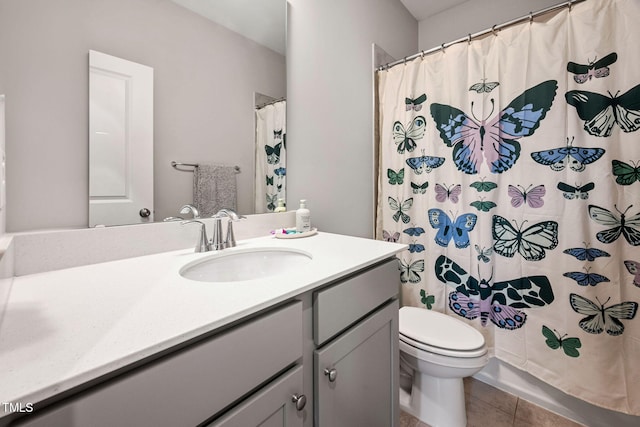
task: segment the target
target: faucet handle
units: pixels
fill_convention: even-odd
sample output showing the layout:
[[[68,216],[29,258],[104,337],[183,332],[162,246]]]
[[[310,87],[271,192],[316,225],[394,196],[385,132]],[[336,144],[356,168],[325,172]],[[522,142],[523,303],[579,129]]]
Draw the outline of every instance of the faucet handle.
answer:
[[[204,223],[198,220],[188,220],[181,222],[181,225],[184,225],[193,223],[197,223],[201,225],[201,231],[197,242],[195,248],[195,252],[206,252],[211,251],[211,244],[207,236],[206,227]]]
[[[241,215],[231,209],[230,209],[225,208],[220,210],[215,214],[211,216],[214,217],[227,217],[232,221],[236,221],[244,219],[246,219],[246,216]]]

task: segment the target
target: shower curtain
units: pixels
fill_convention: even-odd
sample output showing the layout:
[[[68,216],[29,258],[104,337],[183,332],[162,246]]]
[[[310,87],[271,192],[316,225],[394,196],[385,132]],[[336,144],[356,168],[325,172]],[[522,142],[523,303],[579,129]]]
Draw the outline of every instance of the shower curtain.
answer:
[[[286,101],[282,100],[257,109],[256,114],[255,189],[255,213],[261,213],[272,212],[277,206],[278,198],[286,202]]]
[[[640,321],[637,314],[640,291],[640,66],[637,42],[640,38],[640,3],[636,0],[591,0],[488,35],[478,40],[456,44],[439,52],[377,72],[378,90],[379,173],[377,223],[377,238],[408,243],[409,249],[398,257],[403,304],[445,312],[472,325],[483,333],[493,356],[530,373],[569,394],[610,409],[640,416]]]

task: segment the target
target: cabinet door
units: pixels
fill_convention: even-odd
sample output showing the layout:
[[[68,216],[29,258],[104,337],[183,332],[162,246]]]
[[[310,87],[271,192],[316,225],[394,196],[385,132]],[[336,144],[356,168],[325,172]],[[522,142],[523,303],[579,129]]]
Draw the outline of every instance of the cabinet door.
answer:
[[[399,307],[397,299],[378,310],[325,346],[314,352],[315,388],[315,418],[317,427],[386,427],[399,425],[398,393],[399,358],[398,349],[398,313]]]
[[[300,397],[303,389],[303,378],[302,367],[298,366],[274,381],[249,398],[228,414],[207,426],[210,427],[302,427],[303,423],[304,409],[298,410],[292,396]]]

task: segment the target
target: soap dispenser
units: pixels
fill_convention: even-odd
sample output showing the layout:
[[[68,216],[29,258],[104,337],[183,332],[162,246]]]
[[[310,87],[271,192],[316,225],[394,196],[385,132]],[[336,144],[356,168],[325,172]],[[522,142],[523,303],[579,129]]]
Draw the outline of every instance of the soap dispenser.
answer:
[[[311,231],[310,212],[307,208],[305,199],[300,199],[300,206],[298,210],[296,210],[296,231],[300,233],[301,232],[306,232]]]

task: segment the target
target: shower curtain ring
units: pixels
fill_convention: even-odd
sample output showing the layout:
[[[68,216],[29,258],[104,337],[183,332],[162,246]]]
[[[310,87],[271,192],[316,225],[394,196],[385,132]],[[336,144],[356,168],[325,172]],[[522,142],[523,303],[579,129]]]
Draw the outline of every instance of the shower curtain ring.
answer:
[[[572,1],[570,0],[567,3],[567,4],[569,11],[570,12],[571,12],[572,6]]]
[[[467,41],[470,46],[471,40],[471,33],[468,33],[468,36]]]
[[[441,46],[441,50],[444,55],[445,49],[445,43],[442,43]]]
[[[424,59],[425,52],[423,51],[425,50],[421,50],[421,54],[420,52],[421,59]]]
[[[494,36],[497,36],[496,29],[496,25],[494,24],[491,29],[492,32]]]
[[[405,55],[403,62],[404,66],[405,64],[406,66],[407,58]]]

